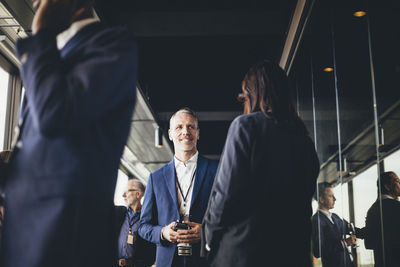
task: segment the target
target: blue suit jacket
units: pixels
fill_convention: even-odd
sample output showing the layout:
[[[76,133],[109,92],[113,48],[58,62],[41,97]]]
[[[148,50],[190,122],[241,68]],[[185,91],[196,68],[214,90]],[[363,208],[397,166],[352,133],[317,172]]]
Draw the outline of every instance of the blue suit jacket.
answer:
[[[174,160],[168,163],[168,164],[151,174],[148,181],[144,198],[140,222],[139,233],[144,239],[157,244],[156,263],[156,267],[171,266],[177,244],[161,241],[161,229],[172,222],[180,219],[176,185],[176,178]],[[218,165],[216,161],[209,160],[199,155],[197,165],[190,210],[191,221],[201,223],[206,209],[209,197]],[[193,259],[198,262],[200,250],[200,244],[193,244]]]
[[[346,248],[343,247],[342,242],[344,234],[348,232],[347,228],[348,222],[340,217],[334,213],[332,215],[332,220],[334,221],[334,225],[327,217],[319,211],[313,215],[312,220],[313,229],[312,236],[312,248],[314,256],[318,258],[321,257],[322,262],[324,267],[349,267],[354,266],[350,258],[349,253]],[[322,247],[320,252],[319,247]]]
[[[82,29],[58,52],[56,45],[56,34],[45,29],[30,37],[17,42],[17,53],[22,63],[21,74],[25,89],[25,97],[20,115],[23,120],[19,142],[23,145],[16,149],[9,165],[5,191],[6,195],[4,231],[2,252],[2,263],[4,267],[17,266],[39,267],[112,266],[112,239],[113,197],[120,157],[129,132],[136,91],[137,55],[136,44],[132,35],[122,28],[105,28],[99,23],[89,25]]]

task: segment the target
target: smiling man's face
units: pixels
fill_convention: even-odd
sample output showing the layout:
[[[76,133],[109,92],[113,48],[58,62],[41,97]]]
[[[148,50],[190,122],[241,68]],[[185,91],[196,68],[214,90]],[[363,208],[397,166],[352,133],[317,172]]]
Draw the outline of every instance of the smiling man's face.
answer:
[[[199,131],[196,119],[191,115],[185,112],[179,112],[172,118],[169,133],[169,137],[173,142],[175,151],[186,152],[197,152],[197,142],[199,138]]]

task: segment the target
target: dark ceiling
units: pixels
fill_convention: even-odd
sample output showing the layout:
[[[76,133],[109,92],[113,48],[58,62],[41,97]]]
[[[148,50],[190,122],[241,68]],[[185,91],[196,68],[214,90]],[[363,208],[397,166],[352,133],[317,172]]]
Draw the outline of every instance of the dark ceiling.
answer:
[[[97,2],[97,10],[101,19],[112,25],[120,24],[128,26],[137,36],[139,48],[139,84],[165,133],[168,129],[168,120],[170,115],[179,108],[187,106],[198,112],[201,135],[199,146],[200,153],[216,158],[221,154],[228,128],[232,119],[241,112],[242,106],[235,98],[240,91],[241,81],[249,66],[259,59],[268,58],[279,61],[285,41],[287,32],[297,1],[291,0],[272,1],[260,0],[229,0],[197,1],[178,0],[168,1],[164,0],[142,1],[121,0],[115,1],[103,0]]]

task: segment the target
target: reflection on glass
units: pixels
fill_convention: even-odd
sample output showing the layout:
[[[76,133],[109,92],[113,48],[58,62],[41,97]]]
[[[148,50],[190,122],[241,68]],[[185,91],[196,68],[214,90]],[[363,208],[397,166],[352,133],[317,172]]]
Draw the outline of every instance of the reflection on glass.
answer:
[[[377,169],[376,164],[354,178],[353,182],[354,203],[355,215],[355,225],[361,228],[365,226],[365,220],[367,212],[370,207],[375,201],[377,197],[377,189],[376,185],[377,179]],[[373,251],[365,248],[364,242],[358,242],[357,256],[360,267],[372,267],[374,262],[373,257]]]
[[[400,173],[400,149],[384,159],[384,164],[386,172],[387,171],[392,171],[399,175]]]

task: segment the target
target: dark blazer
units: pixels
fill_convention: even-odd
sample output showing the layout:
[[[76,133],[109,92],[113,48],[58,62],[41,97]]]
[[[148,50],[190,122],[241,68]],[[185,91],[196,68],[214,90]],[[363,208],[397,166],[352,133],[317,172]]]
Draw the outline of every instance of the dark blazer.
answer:
[[[154,244],[143,239],[136,233],[137,240],[135,240],[135,252],[133,258],[135,266],[141,267],[146,266],[150,266],[154,264],[155,258],[156,247]],[[119,235],[127,213],[127,208],[124,206],[115,206],[115,217],[116,221],[115,222],[114,237],[115,243],[114,241],[115,246],[114,251],[117,252]]]
[[[314,191],[316,179],[319,172],[319,165],[312,140],[302,131],[295,128],[278,126],[262,112],[257,112],[251,114],[239,116],[231,124],[203,223],[203,254],[207,256],[212,266],[257,266],[266,262],[274,262],[276,266],[310,266],[311,200]],[[212,249],[208,254],[204,248],[205,243]]]
[[[380,215],[380,204],[378,200],[371,206],[367,213],[366,222],[366,227],[365,248],[374,250],[375,267],[383,267],[382,244],[381,217],[383,222],[384,232],[384,237],[385,259],[386,267],[396,267],[400,266],[400,202],[392,199],[382,199],[382,217]]]
[[[41,267],[112,266],[112,242],[113,200],[115,184],[121,155],[129,132],[135,100],[137,68],[137,49],[133,36],[124,28],[105,28],[99,22],[87,26],[79,31],[60,52],[56,47],[56,34],[48,30],[43,30],[31,37],[20,40],[17,44],[17,53],[21,61],[21,75],[26,91],[20,116],[23,120],[18,145],[9,164],[6,186],[6,211],[2,251],[2,267],[20,266]]]
[[[180,219],[176,185],[176,178],[174,160],[168,163],[168,164],[156,171],[151,173],[148,181],[144,198],[140,222],[139,233],[143,238],[153,243],[157,244],[156,263],[156,267],[162,267],[171,266],[172,261],[176,250],[176,244],[165,241],[161,242],[161,229],[172,222]],[[191,221],[201,223],[206,209],[218,164],[216,161],[210,160],[199,155],[198,157],[196,174],[193,189],[190,211]],[[192,257],[194,262],[199,264],[200,244],[193,244],[192,251]]]
[[[332,212],[332,219],[334,224],[327,218],[328,217],[319,210],[312,218],[312,224],[313,228],[312,237],[312,249],[314,256],[319,258],[320,256],[324,267],[350,267],[354,266],[350,258],[347,248],[343,248],[342,242],[344,234],[348,233],[348,222]],[[321,252],[319,248],[319,247],[321,247]]]

